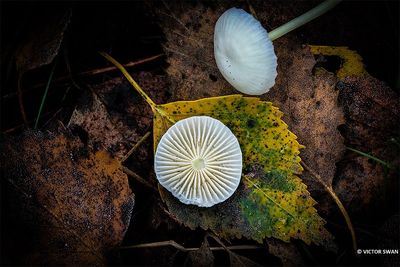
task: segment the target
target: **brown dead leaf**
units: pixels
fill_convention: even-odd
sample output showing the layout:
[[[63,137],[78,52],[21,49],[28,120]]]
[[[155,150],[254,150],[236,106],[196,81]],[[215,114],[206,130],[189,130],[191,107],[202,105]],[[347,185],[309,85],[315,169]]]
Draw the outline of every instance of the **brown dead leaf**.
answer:
[[[8,234],[10,262],[14,264],[45,265],[94,265],[105,264],[107,253],[118,245],[122,240],[129,224],[134,201],[134,197],[129,187],[127,176],[122,172],[120,163],[114,159],[105,151],[93,151],[84,146],[79,139],[66,132],[56,133],[29,131],[18,137],[4,139],[1,157],[3,178],[2,182],[8,186],[7,208],[11,227]],[[23,235],[15,234],[21,231],[27,232]]]
[[[235,90],[224,80],[217,67],[214,59],[213,40],[213,31],[215,23],[219,16],[226,9],[218,4],[215,10],[205,7],[202,3],[198,2],[194,6],[187,2],[183,1],[179,7],[178,2],[163,2],[156,10],[157,14],[160,18],[162,28],[167,40],[164,45],[164,49],[167,54],[167,61],[170,65],[166,70],[171,82],[172,96],[171,101],[180,100],[194,100],[207,97],[230,94],[235,93]]]
[[[200,248],[194,251],[190,251],[187,256],[187,258],[185,262],[185,266],[205,266],[203,267],[209,266],[213,266],[214,264],[214,257],[209,245],[207,239],[205,239]]]
[[[151,129],[152,121],[152,114],[151,110],[148,106],[124,79],[116,78],[91,87],[91,93],[83,95],[79,104],[74,111],[68,124],[71,127],[78,126],[88,133],[89,142],[104,147],[118,159],[122,158],[134,144],[136,144],[145,133]],[[135,78],[141,84],[151,89],[157,88],[164,91],[151,90],[153,98],[160,102],[164,101],[168,94],[165,76],[154,75],[148,72],[141,72]],[[137,150],[138,158],[148,160],[148,151],[147,147],[142,146]]]
[[[68,10],[65,14],[50,16],[47,19],[45,28],[43,25],[36,25],[36,29],[32,30],[30,35],[27,39],[16,52],[16,65],[18,70],[21,74],[27,71],[32,70],[51,63],[58,54],[65,32],[69,24],[71,17],[71,10]]]
[[[249,11],[249,1],[198,1],[194,3],[187,1],[154,1],[153,6],[149,9],[154,9],[166,38],[166,41],[163,46],[167,56],[167,61],[170,65],[166,70],[170,79],[172,94],[170,101],[183,100],[194,100],[207,97],[233,94],[238,92],[228,83],[224,79],[216,65],[214,58],[213,37],[215,24],[220,15],[226,10],[235,6]],[[258,18],[266,29],[269,31],[285,23],[296,16],[307,10],[309,4],[300,2],[295,5],[288,3],[272,1],[251,1],[251,5],[257,13]],[[280,75],[286,76],[283,72]]]
[[[278,58],[278,73],[290,73],[290,75],[278,77],[275,87],[268,93],[264,97],[279,106],[285,114],[284,120],[298,137],[299,142],[306,147],[301,153],[302,160],[319,174],[328,186],[332,183],[336,170],[336,163],[341,159],[345,151],[344,140],[337,127],[345,122],[342,108],[338,106],[337,99],[339,92],[336,88],[337,79],[332,73],[326,72],[320,72],[315,77],[313,74],[313,69],[316,63],[314,57],[307,46],[300,46],[294,41],[282,39],[276,42]],[[318,195],[325,194],[324,190],[306,170],[302,176],[306,184],[310,185],[310,190],[318,199]]]
[[[385,171],[384,166],[361,155],[348,151],[345,158],[340,163],[340,169],[333,187],[340,197],[353,213],[364,216],[375,214],[373,210],[382,212],[382,204],[388,211],[398,210],[398,204],[388,200],[397,198],[399,185],[397,169],[400,163],[399,147],[389,142],[393,138],[399,138],[400,130],[400,97],[383,83],[368,75],[360,78],[354,77],[348,78],[339,84],[340,90],[339,101],[345,111],[346,123],[341,129],[346,141],[346,146],[365,152],[391,164],[393,169]],[[366,208],[369,212],[365,213]]]
[[[262,266],[262,265],[253,261],[246,257],[240,255],[236,253],[230,252],[229,253],[230,265],[233,267],[258,267]]]
[[[281,240],[275,239],[269,239],[267,243],[268,243],[268,248],[270,253],[280,258],[282,262],[282,266],[303,266],[304,264],[300,253],[296,247],[291,243],[282,242]]]

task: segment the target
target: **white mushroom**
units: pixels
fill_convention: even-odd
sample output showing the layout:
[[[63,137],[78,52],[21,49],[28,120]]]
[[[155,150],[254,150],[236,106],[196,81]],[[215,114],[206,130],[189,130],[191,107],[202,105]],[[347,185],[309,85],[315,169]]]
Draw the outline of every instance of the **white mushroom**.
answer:
[[[168,129],[161,139],[157,147],[155,158],[155,171],[157,178],[161,185],[169,191],[182,202],[186,204],[193,204],[202,207],[209,207],[224,201],[230,197],[238,187],[241,178],[242,168],[242,153],[237,139],[229,129],[221,121],[205,116],[196,116],[181,120]]]
[[[268,36],[267,32],[257,20],[251,15],[241,9],[231,8],[223,13],[215,25],[214,40],[214,52],[217,65],[224,78],[235,88],[243,93],[251,95],[260,95],[267,92],[275,83],[275,79],[277,75],[277,60],[272,43]]]
[[[224,78],[235,88],[243,93],[251,95],[260,95],[267,92],[275,84],[277,60],[272,43],[272,41],[316,18],[328,11],[343,0],[326,0],[317,6],[305,13],[268,33],[254,17],[241,9],[233,8],[229,9],[222,14],[215,25],[214,40],[214,54],[217,65]]]

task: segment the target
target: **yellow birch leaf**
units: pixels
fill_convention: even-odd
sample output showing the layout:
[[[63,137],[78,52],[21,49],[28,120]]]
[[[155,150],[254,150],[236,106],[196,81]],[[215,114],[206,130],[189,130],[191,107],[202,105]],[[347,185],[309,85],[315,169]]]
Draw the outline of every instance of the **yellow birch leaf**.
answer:
[[[359,76],[366,75],[367,73],[364,67],[361,56],[355,51],[343,46],[319,46],[309,45],[311,53],[315,55],[336,56],[340,57],[342,63],[340,68],[335,75],[340,79],[342,79],[348,76]]]
[[[297,175],[303,171],[300,163],[299,150],[304,147],[298,143],[294,134],[288,130],[288,126],[281,118],[283,114],[270,102],[262,101],[256,97],[245,97],[241,95],[232,95],[208,98],[192,101],[181,101],[160,105],[154,104],[143,91],[124,70],[120,68],[128,79],[152,107],[154,114],[153,126],[154,144],[155,149],[162,136],[175,122],[188,117],[206,115],[219,120],[229,128],[238,139],[243,155],[243,173],[242,180],[236,192],[228,200],[209,208],[201,208],[196,206],[183,204],[159,185],[160,193],[170,212],[181,222],[192,229],[199,227],[210,229],[222,237],[230,238],[243,236],[261,242],[266,238],[273,237],[289,242],[291,238],[301,239],[308,244],[313,243],[333,249],[332,241],[333,237],[324,227],[325,222],[318,214],[314,207],[316,203],[311,197],[305,185]],[[107,55],[103,55],[117,66],[122,66]]]

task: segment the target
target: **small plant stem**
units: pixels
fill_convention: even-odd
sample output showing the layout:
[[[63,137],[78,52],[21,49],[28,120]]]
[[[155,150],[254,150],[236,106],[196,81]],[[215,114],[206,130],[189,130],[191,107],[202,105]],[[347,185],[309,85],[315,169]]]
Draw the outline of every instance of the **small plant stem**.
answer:
[[[147,132],[135,145],[131,148],[129,152],[125,155],[124,156],[121,160],[121,162],[123,162],[127,160],[132,153],[136,151],[139,146],[150,136],[150,132]]]
[[[112,57],[106,53],[104,52],[100,52],[100,54],[118,68],[135,89],[154,110],[157,106],[151,99],[142,89],[136,82],[122,65]]]
[[[360,151],[359,150],[348,147],[346,147],[347,149],[363,156],[373,160],[377,162],[390,169],[392,166],[388,163],[373,156],[364,152]]]
[[[357,244],[355,232],[352,224],[351,220],[347,211],[338,197],[331,186],[327,185],[317,173],[306,164],[303,162],[301,162],[302,166],[313,176],[317,179],[318,182],[322,184],[327,191],[332,197],[335,202],[336,203],[345,219],[346,223],[351,234],[352,242],[354,251],[357,251]]]
[[[198,250],[200,248],[188,248],[184,247],[176,242],[172,240],[167,240],[169,241],[163,241],[148,243],[139,244],[130,246],[125,246],[118,248],[121,249],[127,249],[148,248],[155,248],[160,247],[171,246],[181,251],[186,252]],[[263,248],[259,246],[249,245],[238,245],[236,246],[231,246],[227,247],[228,249],[233,250],[240,250],[259,249],[263,249]],[[225,250],[225,248],[223,247],[210,247],[210,250],[214,251],[217,250]]]
[[[128,175],[132,177],[137,181],[143,185],[157,192],[158,192],[157,188],[156,188],[151,184],[139,175],[134,172],[128,168],[124,166],[122,166],[123,171]]]
[[[51,70],[50,75],[45,88],[45,91],[43,95],[41,103],[39,109],[36,119],[34,127],[34,129],[37,129],[39,121],[45,101],[47,97],[48,92],[52,79],[55,69],[57,62],[57,60],[55,60],[53,66]]]
[[[136,82],[123,66],[122,64],[121,64],[105,52],[99,52],[101,55],[117,67],[131,84],[134,88],[144,99],[147,103],[151,106],[153,113],[157,113],[161,115],[161,116],[165,118],[173,124],[175,123],[175,120],[164,111],[162,107],[154,103],[151,99]]]
[[[295,29],[303,25],[320,16],[334,7],[343,0],[327,0],[322,3],[307,12],[292,20],[277,28],[273,30],[269,33],[269,38],[273,41]]]

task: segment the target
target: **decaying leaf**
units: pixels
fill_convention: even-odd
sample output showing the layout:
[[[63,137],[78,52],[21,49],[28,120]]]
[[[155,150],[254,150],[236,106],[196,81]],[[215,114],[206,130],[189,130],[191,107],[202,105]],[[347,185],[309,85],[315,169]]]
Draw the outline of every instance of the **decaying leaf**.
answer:
[[[216,1],[204,3],[204,1],[191,2],[187,1],[162,1],[162,3],[154,0],[152,11],[154,9],[166,38],[163,48],[167,54],[167,62],[170,64],[166,70],[169,78],[172,94],[170,101],[185,100],[194,100],[212,96],[226,95],[230,94],[237,93],[228,82],[226,82],[217,67],[214,58],[213,34],[215,24],[220,15],[226,10],[232,7],[244,8],[245,10],[249,10],[249,1]],[[295,5],[288,3],[273,1],[250,1],[257,13],[257,17],[265,28],[269,31],[279,26],[307,10],[307,3],[301,1]],[[278,76],[285,76],[287,72],[281,73],[278,72]],[[274,42],[276,52],[280,49]],[[280,63],[278,60],[278,67]]]
[[[393,165],[392,169],[386,170],[384,166],[365,157],[349,151],[346,158],[340,162],[340,171],[334,184],[335,190],[352,212],[364,216],[368,216],[363,212],[366,208],[373,214],[372,210],[382,210],[382,202],[390,210],[398,210],[398,203],[387,203],[386,198],[390,196],[397,197],[399,185],[398,172],[395,166],[400,166],[399,147],[390,140],[398,140],[400,131],[399,123],[400,119],[400,97],[383,83],[368,75],[367,75],[362,77],[350,77],[343,80],[340,84],[339,102],[344,108],[346,122],[341,129],[349,147],[368,153]]]
[[[116,78],[96,85],[91,88],[90,92],[82,96],[78,105],[75,109],[68,124],[69,127],[79,126],[87,133],[89,142],[93,145],[99,145],[111,152],[115,158],[121,159],[129,150],[149,129],[152,119],[152,113],[150,108],[141,100],[139,96],[126,81],[120,78]],[[151,88],[157,87],[162,88],[166,87],[166,82],[164,76],[155,75],[149,72],[142,72],[135,76],[139,82]],[[140,147],[137,151],[138,158],[147,160],[149,156],[147,147]],[[163,92],[158,92],[158,101],[164,101],[167,93],[165,89]],[[141,164],[146,164],[142,161]]]
[[[355,51],[351,50],[347,47],[325,46],[310,46],[311,53],[315,55],[334,56],[340,57],[341,61],[341,65],[339,69],[335,74],[339,79],[343,79],[349,76],[362,76],[367,74],[363,64],[361,56]]]
[[[84,146],[79,140],[66,131],[58,133],[46,133],[34,131],[29,131],[17,138],[6,138],[3,143],[3,149],[1,153],[2,171],[2,184],[8,185],[8,201],[7,212],[10,224],[18,225],[18,227],[11,227],[8,238],[15,247],[10,247],[9,258],[16,257],[12,262],[27,265],[80,265],[105,264],[106,254],[121,242],[128,227],[134,202],[134,198],[128,184],[127,176],[122,172],[120,163],[114,159],[105,151],[93,151]],[[19,231],[27,231],[24,236],[17,235]]]
[[[190,251],[185,262],[185,266],[203,266],[205,267],[214,265],[214,257],[212,252],[210,249],[207,239],[205,239],[202,244],[200,248],[194,251]]]
[[[58,54],[64,35],[66,29],[69,24],[71,16],[71,10],[68,10],[66,13],[58,17],[54,17],[52,21],[46,21],[46,28],[41,25],[37,25],[37,27],[32,33],[26,41],[19,49],[16,54],[16,63],[18,71],[21,73],[50,64]]]
[[[291,243],[286,243],[279,240],[273,239],[269,239],[267,243],[268,243],[268,249],[270,253],[280,258],[282,262],[282,266],[300,266],[304,265],[304,263],[300,254],[297,248]]]
[[[337,99],[339,92],[336,88],[337,79],[333,74],[326,72],[321,72],[315,76],[313,74],[313,68],[316,62],[308,47],[301,47],[297,45],[285,44],[291,47],[290,52],[281,52],[282,62],[281,71],[285,70],[291,75],[283,81],[277,81],[283,86],[269,94],[269,99],[273,100],[287,116],[286,122],[296,134],[300,142],[307,148],[302,151],[302,158],[312,169],[317,170],[322,178],[328,185],[332,184],[336,169],[335,163],[341,159],[345,151],[344,140],[337,127],[345,122],[342,108],[337,105]],[[319,184],[315,184],[315,179],[306,172],[302,176],[308,185],[313,185],[312,189],[314,194],[315,192],[323,193],[324,189]]]
[[[255,262],[246,257],[240,255],[232,252],[230,252],[229,255],[230,262],[230,266],[235,267],[258,267],[262,266],[262,265]]]

